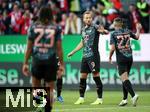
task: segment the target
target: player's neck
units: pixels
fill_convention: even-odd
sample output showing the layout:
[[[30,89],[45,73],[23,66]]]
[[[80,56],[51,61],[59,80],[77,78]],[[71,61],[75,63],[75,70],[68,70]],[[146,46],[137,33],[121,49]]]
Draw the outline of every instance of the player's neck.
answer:
[[[85,28],[91,27],[90,26],[93,24],[88,25],[87,23],[85,26]]]
[[[44,25],[47,25],[51,22],[47,20],[45,20],[40,22]]]
[[[115,30],[119,30],[123,28],[121,27],[116,27]]]

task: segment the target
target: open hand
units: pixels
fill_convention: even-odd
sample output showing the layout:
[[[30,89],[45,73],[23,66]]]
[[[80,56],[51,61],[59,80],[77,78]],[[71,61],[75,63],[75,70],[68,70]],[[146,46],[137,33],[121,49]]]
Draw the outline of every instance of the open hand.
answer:
[[[25,76],[29,76],[31,74],[29,69],[29,65],[27,64],[23,64],[22,71]]]
[[[103,25],[102,27],[101,25],[98,29],[99,32],[101,33],[108,34],[109,33],[108,30],[104,29]]]
[[[139,23],[136,24],[136,29],[140,31],[142,29],[142,25]]]

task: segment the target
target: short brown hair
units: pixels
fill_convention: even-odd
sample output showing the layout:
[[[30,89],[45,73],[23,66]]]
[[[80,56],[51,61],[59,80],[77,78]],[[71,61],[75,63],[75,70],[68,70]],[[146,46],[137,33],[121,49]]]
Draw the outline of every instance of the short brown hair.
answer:
[[[114,22],[121,23],[123,23],[123,19],[118,17],[114,19]]]
[[[118,25],[122,27],[123,27],[124,23],[122,18],[116,17],[118,18],[115,18],[113,24],[115,23],[115,25],[116,23],[118,27]]]
[[[40,9],[39,16],[39,20],[42,22],[46,22],[48,20],[50,22],[52,22],[53,18],[52,12],[51,8],[50,8],[46,6],[42,6]]]
[[[89,11],[85,11],[83,14],[83,18],[85,14],[91,14],[92,18],[93,16],[93,12],[88,10]]]

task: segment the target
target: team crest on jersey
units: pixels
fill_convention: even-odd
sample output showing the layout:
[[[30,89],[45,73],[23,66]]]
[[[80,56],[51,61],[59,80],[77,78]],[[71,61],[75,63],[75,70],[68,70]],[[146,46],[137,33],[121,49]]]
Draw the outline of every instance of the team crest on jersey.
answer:
[[[90,33],[92,32],[92,30],[88,30],[85,32]]]

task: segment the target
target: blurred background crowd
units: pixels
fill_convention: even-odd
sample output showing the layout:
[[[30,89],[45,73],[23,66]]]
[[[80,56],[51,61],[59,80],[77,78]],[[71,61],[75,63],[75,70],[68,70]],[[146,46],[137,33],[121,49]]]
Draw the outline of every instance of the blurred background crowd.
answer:
[[[141,33],[149,33],[150,31],[149,26],[150,28],[150,0],[0,0],[0,35],[19,34],[26,35],[29,27],[38,15],[38,12],[41,6],[44,5],[51,7],[53,14],[54,18],[54,22],[62,27],[63,33],[64,34],[80,34],[83,23],[82,20],[82,15],[85,10],[92,10],[94,15],[94,18],[93,23],[95,24],[99,24],[103,25],[106,29],[110,30],[114,29],[112,23],[115,18],[118,17],[124,18],[124,23],[125,21],[126,26],[134,32],[135,32],[136,28],[135,30],[136,23],[141,23],[143,28],[142,29]]]

